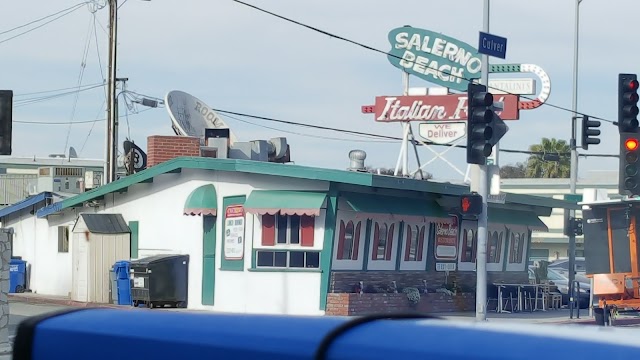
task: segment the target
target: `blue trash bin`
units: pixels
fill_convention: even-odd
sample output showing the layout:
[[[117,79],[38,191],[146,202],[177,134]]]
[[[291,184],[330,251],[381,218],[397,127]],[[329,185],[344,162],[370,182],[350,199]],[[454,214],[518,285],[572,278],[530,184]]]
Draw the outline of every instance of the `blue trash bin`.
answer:
[[[26,281],[26,261],[19,259],[11,259],[10,266],[10,286],[9,293],[21,293],[25,291]]]
[[[117,284],[117,305],[132,305],[131,289],[131,285],[129,276],[130,270],[130,261],[119,261],[114,264],[113,269],[114,270]]]

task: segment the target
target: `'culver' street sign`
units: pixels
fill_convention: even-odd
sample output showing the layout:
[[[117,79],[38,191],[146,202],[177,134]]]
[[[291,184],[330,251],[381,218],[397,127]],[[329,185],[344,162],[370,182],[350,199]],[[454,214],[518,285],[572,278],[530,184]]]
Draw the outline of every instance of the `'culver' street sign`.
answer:
[[[506,38],[483,32],[479,32],[479,43],[478,52],[487,55],[504,59],[506,58],[507,40]]]

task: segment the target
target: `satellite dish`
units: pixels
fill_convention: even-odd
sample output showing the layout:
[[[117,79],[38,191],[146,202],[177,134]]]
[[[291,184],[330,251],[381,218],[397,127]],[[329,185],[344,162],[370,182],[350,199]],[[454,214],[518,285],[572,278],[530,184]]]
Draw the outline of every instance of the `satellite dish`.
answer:
[[[146,169],[147,165],[147,154],[140,148],[132,142],[128,140],[123,143],[124,154],[125,152],[124,161],[124,166],[127,170],[127,174],[135,173]]]
[[[205,129],[209,128],[228,129],[229,127],[213,110],[202,101],[191,95],[181,91],[174,90],[167,93],[165,100],[174,131],[177,135],[197,137],[201,139],[201,144],[205,146]],[[236,137],[230,130],[230,144],[236,143]]]

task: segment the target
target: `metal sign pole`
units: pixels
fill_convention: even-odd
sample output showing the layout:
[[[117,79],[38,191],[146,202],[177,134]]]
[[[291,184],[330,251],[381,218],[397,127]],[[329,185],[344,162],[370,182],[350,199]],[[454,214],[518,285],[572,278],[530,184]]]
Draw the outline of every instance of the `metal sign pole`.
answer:
[[[482,211],[478,219],[478,239],[477,243],[476,272],[477,281],[476,286],[476,319],[482,321],[486,320],[487,278],[487,270],[486,266],[487,256],[487,234],[488,218],[487,214],[488,206],[487,200],[489,191],[488,186],[487,165],[478,165],[479,169],[478,184],[478,193],[482,198]],[[481,71],[482,75],[481,81],[483,85],[488,85],[488,73],[489,67],[487,54],[483,54]],[[489,14],[490,0],[484,0],[483,19],[483,32],[489,33]]]

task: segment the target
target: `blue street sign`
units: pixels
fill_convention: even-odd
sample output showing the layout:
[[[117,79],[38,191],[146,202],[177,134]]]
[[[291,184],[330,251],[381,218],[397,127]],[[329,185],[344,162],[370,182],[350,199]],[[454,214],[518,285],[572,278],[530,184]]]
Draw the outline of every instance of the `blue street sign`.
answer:
[[[506,58],[507,40],[506,38],[494,35],[488,33],[480,32],[479,41],[478,52],[487,55],[504,59]]]

